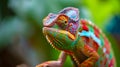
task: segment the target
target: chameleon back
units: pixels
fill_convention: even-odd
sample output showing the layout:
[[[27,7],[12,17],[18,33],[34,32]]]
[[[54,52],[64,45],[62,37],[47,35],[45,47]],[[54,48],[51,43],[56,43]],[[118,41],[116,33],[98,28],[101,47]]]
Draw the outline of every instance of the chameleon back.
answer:
[[[85,45],[89,45],[91,47],[98,53],[100,57],[96,63],[94,67],[114,67],[115,63],[115,59],[113,54],[112,49],[110,45],[111,45],[106,37],[102,32],[100,29],[90,22],[86,20],[81,20],[80,23],[80,28],[78,34],[85,43]]]

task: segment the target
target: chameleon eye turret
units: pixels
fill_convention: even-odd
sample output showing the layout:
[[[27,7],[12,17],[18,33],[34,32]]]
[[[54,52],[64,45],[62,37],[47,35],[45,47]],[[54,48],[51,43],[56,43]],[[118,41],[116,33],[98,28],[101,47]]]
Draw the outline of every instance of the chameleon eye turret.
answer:
[[[58,17],[56,22],[59,24],[59,23],[63,23],[63,24],[67,25],[69,17],[68,19],[68,16],[67,16],[63,14],[60,14],[62,15],[58,15],[60,16]]]
[[[56,22],[57,25],[62,29],[66,29],[66,28],[68,24],[69,17],[63,14],[60,14],[57,19]]]
[[[68,16],[70,18],[75,21],[78,21],[79,19],[79,10],[76,8],[70,7],[66,7],[68,8],[65,8],[58,13],[63,14],[64,14]]]

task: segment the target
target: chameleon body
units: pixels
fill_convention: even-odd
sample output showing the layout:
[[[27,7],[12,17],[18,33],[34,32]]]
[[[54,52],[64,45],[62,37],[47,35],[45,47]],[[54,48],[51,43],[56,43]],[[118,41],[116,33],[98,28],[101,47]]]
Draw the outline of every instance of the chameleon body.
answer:
[[[54,48],[62,51],[61,55],[57,61],[51,61],[45,62],[41,64],[38,65],[38,67],[42,67],[46,66],[51,67],[62,67],[64,62],[66,58],[66,55],[70,55],[72,59],[73,63],[74,61],[74,66],[79,67],[115,67],[115,59],[112,51],[111,48],[110,44],[107,38],[98,27],[89,21],[84,19],[79,19],[79,10],[77,8],[71,7],[67,7],[59,12],[58,14],[54,14],[50,13],[43,21],[44,28],[43,29],[43,33],[44,33],[46,38],[48,41]]]

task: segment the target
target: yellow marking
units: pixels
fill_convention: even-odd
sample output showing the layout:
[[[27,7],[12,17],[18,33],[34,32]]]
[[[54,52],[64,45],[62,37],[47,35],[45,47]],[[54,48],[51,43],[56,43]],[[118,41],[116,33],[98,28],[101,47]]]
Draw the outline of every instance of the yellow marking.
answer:
[[[59,30],[59,32],[65,34],[69,32],[63,30]]]
[[[69,37],[73,40],[75,40],[75,36],[69,32],[68,31],[60,30],[58,31],[61,33],[69,35],[67,36]]]
[[[75,36],[68,32],[68,36],[73,40],[75,40]]]
[[[47,19],[48,17],[45,17],[43,20],[43,24]]]

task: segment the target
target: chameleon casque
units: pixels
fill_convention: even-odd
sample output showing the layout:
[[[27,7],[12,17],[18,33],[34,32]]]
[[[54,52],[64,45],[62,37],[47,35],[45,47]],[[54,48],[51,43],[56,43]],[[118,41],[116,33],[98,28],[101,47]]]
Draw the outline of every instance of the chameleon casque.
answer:
[[[54,48],[59,50],[62,51],[60,55],[58,60],[54,61],[48,61],[40,64],[35,67],[62,67],[66,59],[66,56],[69,55],[70,55],[72,60],[75,67],[115,67],[115,59],[109,42],[107,38],[98,27],[89,21],[84,19],[79,19],[79,10],[77,8],[71,7],[67,7],[62,10],[57,14],[50,13],[43,21],[43,26],[44,24],[43,31],[43,32],[47,40]]]

